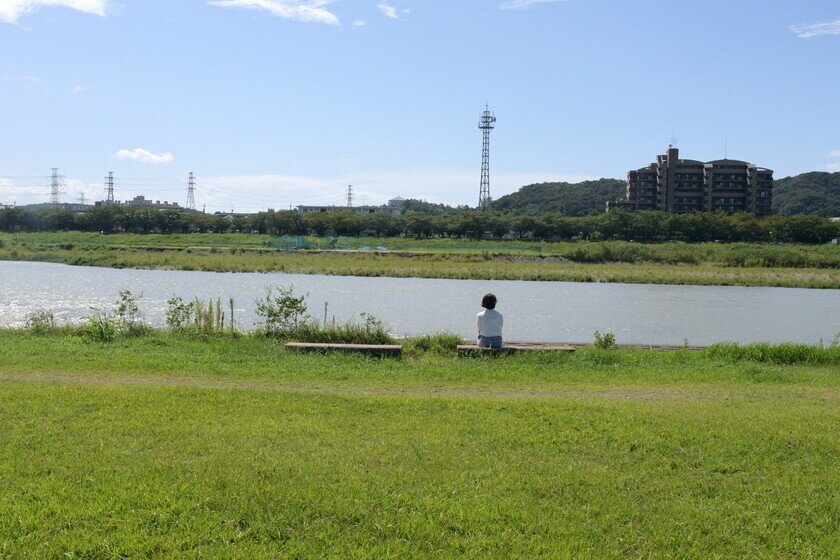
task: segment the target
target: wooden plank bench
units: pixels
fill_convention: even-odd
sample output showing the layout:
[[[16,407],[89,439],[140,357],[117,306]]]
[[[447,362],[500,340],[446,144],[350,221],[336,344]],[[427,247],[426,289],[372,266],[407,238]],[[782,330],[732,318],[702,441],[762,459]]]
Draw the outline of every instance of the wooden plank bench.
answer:
[[[351,353],[358,353],[376,356],[389,356],[398,357],[402,355],[403,348],[401,345],[355,344],[320,343],[290,342],[285,345],[287,349],[304,352],[318,352],[335,351]]]
[[[510,354],[524,352],[574,352],[576,347],[566,344],[522,344],[513,343],[504,345],[501,349],[493,349],[472,344],[466,345],[458,345],[457,350],[459,355],[479,355],[483,353]]]

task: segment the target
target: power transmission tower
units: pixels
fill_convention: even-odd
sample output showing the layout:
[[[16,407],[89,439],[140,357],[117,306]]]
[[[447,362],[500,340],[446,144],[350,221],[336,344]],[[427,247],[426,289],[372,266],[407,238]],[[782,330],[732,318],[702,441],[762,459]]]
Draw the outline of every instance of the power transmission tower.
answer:
[[[108,172],[108,176],[106,179],[106,188],[107,194],[106,201],[106,205],[110,206],[115,204],[114,197],[114,172]]]
[[[190,171],[188,181],[188,192],[187,199],[186,208],[190,210],[195,210],[195,196],[194,198],[195,190],[195,180],[194,173]]]
[[[79,196],[79,204],[81,205],[85,205],[86,203],[86,197],[83,191]]]
[[[58,168],[52,168],[51,185],[51,205],[55,208],[59,207],[61,203],[62,190],[63,184],[61,180],[63,177],[58,174]]]
[[[484,211],[489,210],[492,199],[490,195],[489,149],[490,145],[490,133],[495,127],[496,118],[487,105],[485,110],[481,115],[478,127],[483,133],[482,165],[481,176],[480,193],[478,209]]]
[[[352,207],[353,205],[353,189],[352,185],[348,185],[347,190],[347,207]]]

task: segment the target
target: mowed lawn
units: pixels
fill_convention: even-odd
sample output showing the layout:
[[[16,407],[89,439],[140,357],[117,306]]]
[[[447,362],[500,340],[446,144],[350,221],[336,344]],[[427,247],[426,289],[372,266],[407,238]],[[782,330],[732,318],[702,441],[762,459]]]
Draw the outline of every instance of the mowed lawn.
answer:
[[[584,350],[573,356],[555,355],[478,359],[425,355],[398,360],[288,354],[278,343],[256,338],[187,338],[157,334],[105,344],[86,342],[76,335],[35,335],[0,331],[0,558],[446,558],[837,558],[840,554],[840,368],[836,365],[780,365],[705,353]]]

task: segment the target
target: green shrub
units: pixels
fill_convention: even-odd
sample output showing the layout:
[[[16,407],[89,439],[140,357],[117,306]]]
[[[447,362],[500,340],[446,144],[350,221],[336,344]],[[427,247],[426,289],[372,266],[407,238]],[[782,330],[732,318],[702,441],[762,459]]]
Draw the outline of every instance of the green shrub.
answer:
[[[256,300],[257,314],[261,319],[260,325],[265,332],[278,334],[282,332],[297,328],[309,321],[310,317],[307,313],[306,299],[309,295],[295,296],[293,285],[289,287],[277,286],[279,287],[268,287],[264,299]]]
[[[114,318],[100,311],[96,311],[93,315],[87,318],[87,323],[80,328],[80,334],[86,339],[90,341],[101,342],[110,342],[114,340],[118,332],[118,326]]]
[[[135,296],[130,290],[121,290],[114,309],[114,313],[113,317],[117,324],[118,331],[125,334],[136,335],[141,334],[148,330],[148,326],[142,322],[142,315],[139,309],[138,301],[143,295]]]
[[[226,315],[222,308],[221,298],[217,298],[214,303],[212,298],[206,303],[197,298],[186,304],[181,297],[175,297],[167,301],[166,320],[167,328],[174,331],[189,331],[206,333],[215,332],[220,333],[226,331]],[[236,333],[233,319],[234,311],[234,298],[229,298],[230,317],[228,328],[231,333]]]
[[[594,346],[601,349],[610,349],[616,347],[616,342],[615,337],[613,333],[603,333],[603,334],[596,330],[594,334],[595,339]]]
[[[57,329],[57,323],[53,312],[49,310],[37,310],[28,314],[25,324],[25,328],[34,334],[39,335],[44,335],[53,332]]]

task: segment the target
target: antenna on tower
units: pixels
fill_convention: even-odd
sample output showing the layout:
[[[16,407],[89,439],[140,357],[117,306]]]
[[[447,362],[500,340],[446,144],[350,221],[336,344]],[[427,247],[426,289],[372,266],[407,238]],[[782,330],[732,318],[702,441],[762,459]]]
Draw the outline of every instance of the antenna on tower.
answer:
[[[353,205],[353,189],[352,185],[348,185],[347,190],[347,207],[352,207]]]
[[[725,159],[727,159],[728,155],[728,137],[725,137],[724,160]]]
[[[51,183],[51,200],[50,202],[53,208],[59,207],[61,203],[62,190],[63,184],[62,182],[63,176],[58,174],[58,168],[52,168]]]
[[[676,129],[672,128],[672,134],[669,146],[669,148],[673,148],[677,145],[678,139],[675,135],[675,130]]]
[[[484,211],[489,210],[492,199],[490,195],[489,153],[490,139],[490,133],[495,127],[496,118],[493,113],[489,110],[489,104],[486,104],[485,110],[481,115],[478,127],[483,133],[482,165],[481,174],[480,193],[478,209]]]
[[[108,172],[108,176],[106,179],[106,190],[107,194],[106,199],[106,205],[110,206],[115,204],[114,197],[114,172]]]
[[[195,180],[194,173],[190,171],[188,179],[188,190],[186,208],[190,210],[195,210],[195,199],[194,195],[195,191]]]

